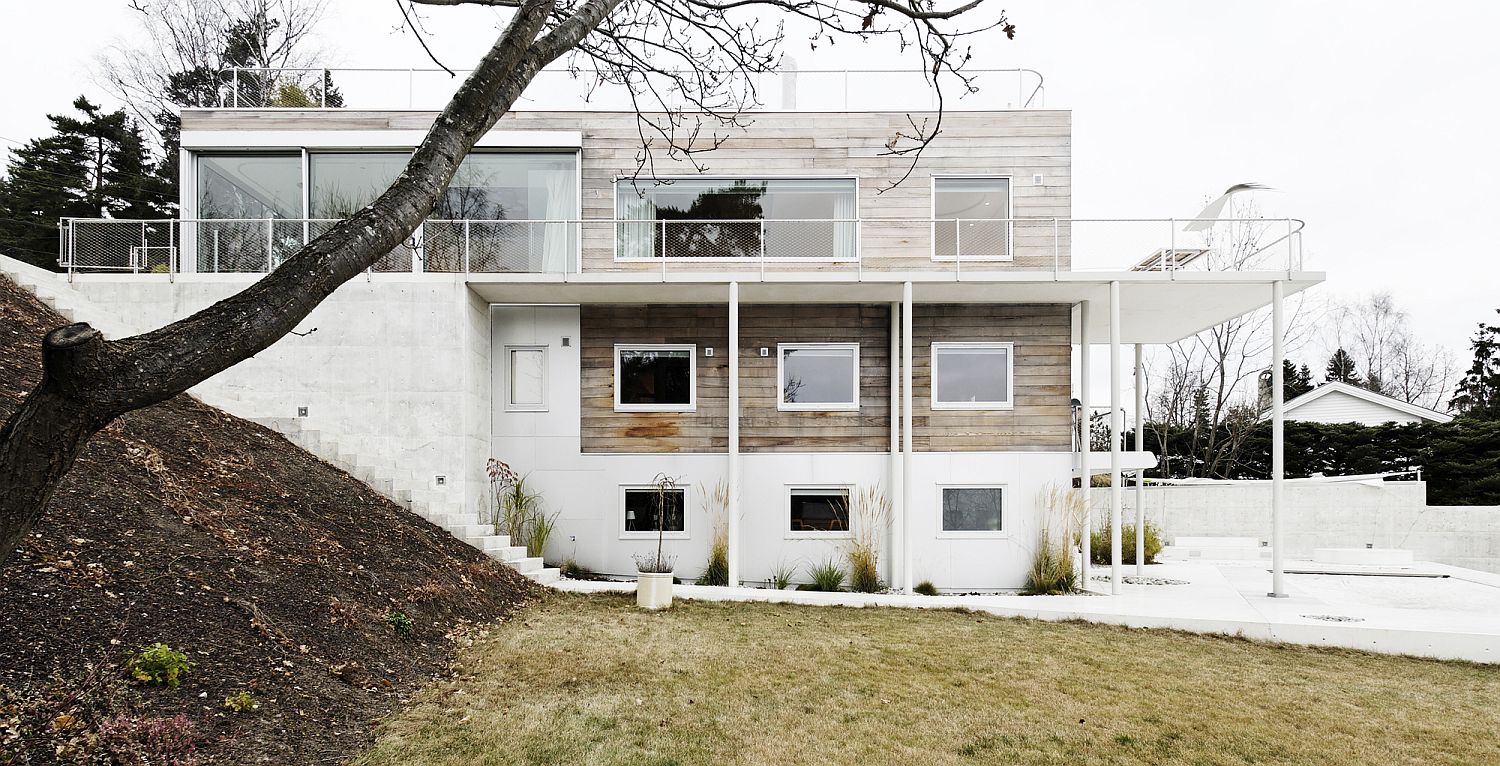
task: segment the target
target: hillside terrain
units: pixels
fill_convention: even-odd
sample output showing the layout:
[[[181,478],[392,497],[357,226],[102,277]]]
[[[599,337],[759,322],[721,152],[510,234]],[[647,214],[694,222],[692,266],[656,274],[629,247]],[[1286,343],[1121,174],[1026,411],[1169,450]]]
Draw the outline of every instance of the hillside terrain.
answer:
[[[0,575],[0,764],[83,763],[337,763],[371,743],[371,725],[418,687],[447,671],[456,632],[467,624],[500,619],[538,596],[537,586],[266,429],[182,396],[117,420],[94,438],[49,505],[42,521]],[[39,379],[39,337],[66,321],[0,276],[0,420]],[[191,667],[176,689],[134,682],[125,666],[131,654],[158,641],[186,654]],[[243,692],[255,704],[254,710],[232,711],[225,699]]]

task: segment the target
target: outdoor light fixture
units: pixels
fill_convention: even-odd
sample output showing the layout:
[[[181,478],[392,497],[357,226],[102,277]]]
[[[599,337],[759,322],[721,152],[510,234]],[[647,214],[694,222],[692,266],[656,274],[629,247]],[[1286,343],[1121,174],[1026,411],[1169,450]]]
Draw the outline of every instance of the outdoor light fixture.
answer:
[[[769,349],[766,347],[761,347],[759,350],[759,355],[762,357],[769,357]]]
[[[561,338],[561,347],[570,347],[571,343],[571,339],[568,335]]]
[[[309,408],[306,406],[297,406],[297,417],[307,417]]]
[[[714,356],[714,347],[705,347],[704,352],[704,357],[710,357]]]
[[[436,475],[434,479],[435,485],[440,487],[442,486],[446,486],[446,475]]]

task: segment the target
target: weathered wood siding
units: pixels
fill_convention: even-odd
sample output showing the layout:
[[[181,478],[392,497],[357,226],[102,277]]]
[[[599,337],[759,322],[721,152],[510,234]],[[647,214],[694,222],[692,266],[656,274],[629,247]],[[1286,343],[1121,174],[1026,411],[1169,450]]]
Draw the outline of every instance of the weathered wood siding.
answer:
[[[728,443],[728,312],[726,304],[710,305],[584,305],[580,310],[581,402],[581,440],[582,452],[724,452]],[[623,343],[652,343],[697,344],[696,412],[616,412],[614,408],[614,345]],[[704,347],[714,347],[715,356],[704,357]]]
[[[915,306],[913,320],[913,443],[918,451],[976,451],[1030,449],[1069,449],[1071,442],[1071,382],[1070,307],[1066,305],[1001,305],[957,304]],[[931,343],[938,342],[986,341],[1008,341],[1014,343],[1014,409],[1006,411],[931,410]]]
[[[919,165],[905,183],[881,192],[907,172],[911,158],[886,156],[886,144],[897,131],[911,132],[906,112],[810,113],[757,113],[745,131],[735,132],[715,151],[697,156],[712,177],[858,176],[862,258],[866,269],[951,270],[954,264],[933,262],[931,255],[932,177],[944,175],[1010,175],[1015,217],[1068,218],[1071,214],[1071,114],[1065,110],[954,112],[943,115],[943,135],[923,152]],[[583,268],[592,271],[654,271],[660,265],[614,261],[615,179],[636,174],[640,140],[633,112],[519,112],[505,115],[496,130],[581,130],[582,216],[595,222],[583,226]],[[261,111],[190,111],[183,116],[185,130],[426,130],[434,116],[432,112],[394,112],[265,110]],[[963,270],[1048,270],[1069,267],[1070,233],[1065,222],[1056,228],[1048,222],[1016,227],[1014,262],[964,262]],[[653,166],[658,177],[699,175],[689,162],[656,155]],[[853,265],[776,263],[775,269],[853,272]],[[674,264],[675,269],[706,271],[743,265],[696,262]],[[1033,184],[1033,174],[1042,174],[1042,183]]]
[[[741,449],[745,452],[788,451],[888,451],[890,442],[889,401],[890,310],[887,305],[782,304],[741,306]],[[778,410],[777,343],[859,343],[860,382],[859,387],[860,407],[859,411],[782,411]],[[763,346],[770,352],[765,358],[758,354]]]

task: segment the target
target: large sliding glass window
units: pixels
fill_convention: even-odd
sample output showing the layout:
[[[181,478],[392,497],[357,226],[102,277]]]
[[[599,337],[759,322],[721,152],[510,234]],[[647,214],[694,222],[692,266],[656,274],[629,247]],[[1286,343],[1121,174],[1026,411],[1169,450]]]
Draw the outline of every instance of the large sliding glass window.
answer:
[[[1009,260],[1012,256],[1012,237],[1010,189],[1010,179],[1003,177],[941,177],[933,179],[934,243],[934,256],[938,258],[966,258],[986,260]]]
[[[303,245],[303,190],[300,154],[235,153],[231,154],[199,154],[196,159],[196,218],[209,220],[185,223],[182,233],[183,240],[195,243],[197,270],[209,272],[261,272],[271,268]]]
[[[464,236],[467,227],[469,270],[492,272],[564,272],[573,269],[579,236],[578,185],[575,155],[558,153],[480,152],[466,156],[444,196],[439,200],[425,229],[428,271],[462,271]]]
[[[726,179],[692,178],[674,180],[657,185],[622,180],[617,183],[618,255],[621,259],[653,258],[776,258],[822,260],[851,260],[856,257],[857,215],[855,179]]]
[[[410,152],[318,152],[309,154],[310,212],[309,236],[315,237],[327,230],[338,220],[347,218],[375,200],[392,184],[404,169],[411,156]],[[374,267],[374,271],[409,271],[412,267],[410,251],[405,248],[398,248],[382,258]]]

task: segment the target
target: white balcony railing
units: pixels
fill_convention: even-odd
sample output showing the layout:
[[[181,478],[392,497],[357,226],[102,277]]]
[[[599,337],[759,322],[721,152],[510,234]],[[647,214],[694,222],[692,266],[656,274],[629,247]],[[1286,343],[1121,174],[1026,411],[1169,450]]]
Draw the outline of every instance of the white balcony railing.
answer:
[[[222,108],[247,109],[289,108],[312,109],[442,109],[463,80],[435,68],[234,68],[222,73],[219,98]],[[744,75],[755,103],[747,104],[749,111],[929,111],[938,108],[934,93],[921,71],[889,69],[838,70],[785,68],[775,72]],[[513,107],[519,111],[634,111],[636,102],[622,85],[596,83],[590,71],[543,70]],[[1045,90],[1042,74],[1030,69],[965,69],[978,90],[969,94],[954,80],[943,105],[947,110],[964,111],[1044,108]]]
[[[566,273],[656,270],[682,272],[751,267],[763,271],[806,269],[864,271],[1039,272],[1136,271],[1175,274],[1180,271],[1301,271],[1303,223],[1296,219],[951,219],[864,218],[842,219],[458,220],[427,220],[411,237],[372,267],[375,272],[512,273]],[[338,222],[333,220],[259,219],[193,219],[171,220],[62,219],[58,262],[67,271],[147,273],[265,273]]]

